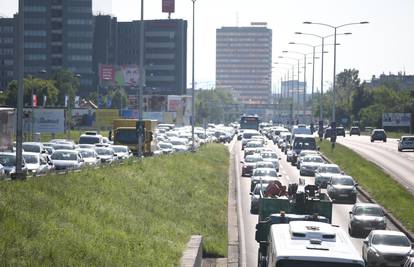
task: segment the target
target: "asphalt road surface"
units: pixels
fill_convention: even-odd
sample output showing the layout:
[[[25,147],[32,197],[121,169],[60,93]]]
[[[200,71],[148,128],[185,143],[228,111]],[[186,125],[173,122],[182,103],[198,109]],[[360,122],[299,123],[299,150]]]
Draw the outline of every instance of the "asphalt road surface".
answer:
[[[241,266],[245,266],[252,267],[257,266],[257,259],[258,245],[255,239],[255,227],[258,221],[258,216],[250,214],[250,177],[241,177],[241,171],[242,165],[240,162],[243,158],[243,151],[241,151],[241,145],[240,141],[233,141],[229,148],[235,156],[235,160],[238,166],[236,169],[236,175],[238,182],[238,207],[240,243],[241,248],[240,251],[240,260]],[[280,166],[281,182],[287,185],[289,183],[297,183],[300,176],[297,168],[286,161],[286,157],[270,140],[268,146],[278,153],[280,159]],[[349,212],[353,205],[351,204],[334,204],[333,211],[333,224],[338,225],[348,233]],[[363,238],[350,238],[357,251],[361,252]],[[307,181],[307,183],[314,183],[314,177],[304,177]],[[363,201],[359,196],[357,201]]]
[[[401,152],[398,151],[398,144],[397,139],[388,138],[387,142],[377,141],[370,143],[370,136],[354,136],[338,137],[337,142],[355,151],[366,159],[371,161],[381,167],[409,191],[414,194],[414,150],[408,150]]]

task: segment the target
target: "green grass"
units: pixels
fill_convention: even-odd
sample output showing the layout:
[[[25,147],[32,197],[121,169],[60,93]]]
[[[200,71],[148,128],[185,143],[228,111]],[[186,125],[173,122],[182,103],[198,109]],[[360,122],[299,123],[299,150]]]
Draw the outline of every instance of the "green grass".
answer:
[[[197,153],[175,155],[167,157],[146,158],[141,162],[128,161],[125,165],[85,171],[66,175],[56,175],[20,182],[4,182],[0,184],[0,265],[5,266],[177,266],[191,234],[201,234],[204,238],[204,251],[210,255],[227,256],[227,205],[229,153],[225,147],[220,145],[209,145],[201,148]]]
[[[333,152],[331,149],[331,143],[328,141],[324,141],[319,143],[322,152],[330,159],[341,167],[346,173],[350,175],[358,182],[360,186],[368,192],[375,200],[389,211],[405,225],[407,229],[413,232],[414,230],[414,214],[413,210],[414,202],[414,196],[405,189],[391,177],[387,174],[379,167],[373,163],[366,160],[351,150],[337,143]]]

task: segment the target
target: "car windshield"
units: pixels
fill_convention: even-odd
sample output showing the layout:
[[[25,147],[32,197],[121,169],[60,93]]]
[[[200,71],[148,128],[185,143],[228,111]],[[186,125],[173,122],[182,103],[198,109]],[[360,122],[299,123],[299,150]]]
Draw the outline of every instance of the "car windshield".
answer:
[[[414,137],[404,137],[403,140],[403,142],[414,142]]]
[[[372,240],[372,244],[377,245],[386,245],[393,246],[410,247],[411,245],[407,237],[403,236],[395,235],[377,234],[373,236]]]
[[[243,133],[243,139],[252,139],[253,136],[259,136],[259,134],[257,133]]]
[[[355,215],[360,215],[377,216],[383,216],[383,213],[381,208],[379,207],[357,207],[354,212]]]
[[[319,171],[321,173],[330,173],[339,174],[341,172],[339,167],[335,166],[331,166],[329,167],[321,167]]]
[[[172,140],[171,143],[173,145],[177,145],[175,146],[180,145],[185,145],[185,142],[184,141]]]
[[[263,159],[256,157],[246,157],[245,162],[251,162],[249,163],[261,161]]]
[[[350,178],[334,178],[336,179],[332,179],[332,184],[335,185],[348,185],[346,186],[354,185],[354,183],[352,179]]]
[[[348,263],[338,262],[334,260],[330,262],[329,261],[325,262],[316,261],[302,260],[284,259],[282,259],[277,261],[277,266],[280,267],[333,267],[331,266],[339,267],[359,267],[363,266],[359,263]]]
[[[79,144],[93,144],[100,143],[100,139],[101,140],[99,136],[81,136],[79,140]]]
[[[76,153],[62,152],[56,152],[51,156],[52,160],[59,160],[76,161],[77,159],[77,155]]]
[[[261,154],[262,158],[272,158],[277,159],[277,154],[275,153],[263,153]]]
[[[251,142],[253,143],[247,143],[246,146],[248,148],[253,148],[262,147],[262,144],[258,143],[254,142],[256,143]]]
[[[115,146],[111,148],[113,149],[115,153],[126,153],[128,152],[128,148],[126,147],[118,147]]]
[[[23,154],[24,159],[27,164],[35,164],[39,163],[39,157],[35,155],[33,155]]]
[[[162,149],[171,149],[172,147],[172,145],[167,143],[159,143],[159,147]]]
[[[110,149],[100,148],[96,148],[95,150],[98,155],[111,155],[113,154],[111,150]]]
[[[312,162],[319,163],[323,163],[323,159],[319,157],[304,157],[303,160],[305,162]]]
[[[261,184],[259,183],[254,189],[253,194],[255,195],[259,195],[260,190],[265,191],[268,185],[269,184]]]
[[[56,150],[69,150],[73,149],[73,146],[68,144],[57,144],[52,147]]]
[[[80,151],[80,155],[81,154],[83,158],[95,158],[95,153],[92,151]]]
[[[273,163],[269,162],[264,162],[262,163],[258,163],[256,164],[256,168],[271,168],[275,167],[273,165]]]
[[[15,166],[16,162],[16,156],[14,155],[0,155],[0,164],[4,166],[10,167],[11,166]]]
[[[266,176],[277,177],[277,172],[275,170],[271,169],[258,169],[254,171],[253,176]]]
[[[305,141],[303,142],[295,142],[293,148],[296,149],[312,150],[316,150],[316,144],[313,139],[313,143],[312,141],[310,142]]]
[[[30,152],[39,153],[41,152],[40,146],[39,145],[31,144],[23,144],[22,146],[24,151],[26,152]]]

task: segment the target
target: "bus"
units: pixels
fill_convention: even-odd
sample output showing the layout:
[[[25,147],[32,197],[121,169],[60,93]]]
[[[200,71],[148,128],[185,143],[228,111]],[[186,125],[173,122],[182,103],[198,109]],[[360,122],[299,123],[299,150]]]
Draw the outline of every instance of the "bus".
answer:
[[[271,226],[268,242],[267,259],[263,265],[270,267],[364,267],[365,263],[360,255],[354,247],[350,239],[343,230],[338,227],[325,222],[313,221],[292,221],[287,224],[275,224]]]
[[[258,131],[259,129],[260,121],[258,116],[256,115],[243,115],[240,119],[240,129],[242,130],[247,129],[256,130]]]

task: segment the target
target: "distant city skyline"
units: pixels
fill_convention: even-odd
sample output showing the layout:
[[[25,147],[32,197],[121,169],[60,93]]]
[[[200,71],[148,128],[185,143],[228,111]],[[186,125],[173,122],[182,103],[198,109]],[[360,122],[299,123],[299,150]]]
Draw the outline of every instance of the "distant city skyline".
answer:
[[[410,75],[414,73],[414,38],[411,27],[414,23],[414,17],[411,12],[414,8],[414,1],[406,0],[389,1],[385,0],[339,0],[335,1],[323,0],[308,1],[304,0],[281,1],[267,0],[258,0],[253,3],[246,0],[197,0],[196,5],[196,76],[197,87],[208,87],[213,85],[215,80],[215,30],[224,26],[247,26],[254,21],[265,21],[273,31],[273,62],[278,61],[278,56],[282,55],[282,50],[296,50],[302,52],[311,52],[306,47],[289,45],[290,41],[311,43],[316,46],[320,41],[316,38],[295,35],[294,32],[299,31],[327,35],[333,33],[332,29],[325,27],[313,25],[303,25],[302,21],[311,21],[337,25],[350,22],[369,21],[369,25],[359,25],[343,28],[344,32],[352,32],[352,36],[338,36],[337,62],[337,73],[346,68],[354,68],[359,70],[361,80],[370,80],[373,75],[378,76],[382,74],[405,72]],[[140,12],[140,0],[130,0],[94,0],[93,5],[94,13],[106,13],[117,17],[119,21],[139,20]],[[191,81],[191,54],[192,0],[176,0],[176,13],[172,14],[172,18],[180,18],[188,20],[188,80]],[[167,19],[167,14],[161,13],[161,0],[151,1],[146,0],[145,5],[145,19]],[[333,47],[329,47],[328,52],[325,57],[325,68],[324,79],[327,84],[332,83],[333,73]],[[11,17],[18,10],[18,1],[1,0],[2,9],[0,15]],[[286,75],[284,70],[275,68],[273,75],[273,88],[279,87],[280,77]],[[316,61],[315,87],[320,88],[320,62]],[[310,65],[308,65],[308,82],[311,77]],[[310,92],[310,85],[306,91]]]

